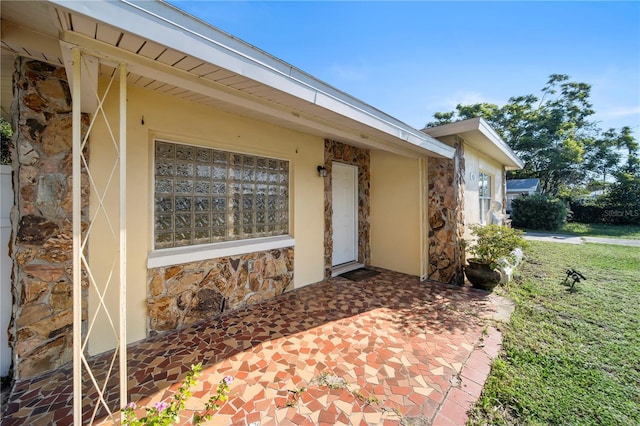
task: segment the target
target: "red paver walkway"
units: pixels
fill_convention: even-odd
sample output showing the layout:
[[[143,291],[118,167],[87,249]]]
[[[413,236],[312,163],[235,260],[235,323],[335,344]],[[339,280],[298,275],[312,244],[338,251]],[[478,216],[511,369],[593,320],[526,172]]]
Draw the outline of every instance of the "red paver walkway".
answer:
[[[185,424],[192,414],[188,409],[201,409],[221,378],[227,375],[234,377],[228,401],[207,425],[398,425],[402,422],[414,424],[463,425],[467,417],[466,412],[477,399],[489,371],[491,359],[499,352],[501,336],[495,328],[489,327],[489,335],[483,336],[486,320],[496,312],[497,298],[485,292],[431,283],[421,283],[414,277],[382,270],[376,277],[358,282],[337,278],[286,293],[268,302],[224,314],[217,319],[133,344],[129,349],[129,398],[142,406],[170,398],[192,364],[202,362],[205,370],[184,415]],[[71,425],[72,388],[70,367],[36,379],[16,383],[1,425]],[[90,421],[94,396],[86,382],[85,420]],[[99,371],[108,364],[108,356],[97,356],[91,362]],[[106,397],[114,407],[118,406],[116,386]],[[113,424],[112,420],[99,411],[95,418],[103,424]]]

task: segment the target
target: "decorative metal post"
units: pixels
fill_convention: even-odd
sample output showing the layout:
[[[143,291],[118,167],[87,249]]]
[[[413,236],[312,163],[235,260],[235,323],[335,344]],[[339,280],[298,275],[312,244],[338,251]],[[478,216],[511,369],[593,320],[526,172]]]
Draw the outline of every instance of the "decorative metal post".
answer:
[[[87,59],[79,46],[72,49],[73,65],[72,94],[73,150],[72,154],[73,188],[73,300],[74,304],[73,343],[73,409],[74,425],[93,424],[101,408],[116,422],[116,414],[127,401],[126,302],[126,236],[127,232],[126,223],[126,110],[127,89],[126,66],[120,62],[103,92],[99,93],[97,80],[93,81],[93,94],[97,100],[97,109],[92,116],[85,135],[82,130],[82,96],[92,95],[82,92],[82,73],[86,71],[87,79],[91,79],[91,73],[85,69]],[[99,384],[87,358],[87,345],[99,312],[103,312],[112,327],[117,340],[109,368],[103,382]],[[108,230],[118,251],[118,259],[114,263],[110,272],[105,278],[95,274],[87,257],[87,250],[94,224],[99,214],[105,216]],[[112,172],[101,190],[96,183],[85,154],[90,134],[98,117],[104,120],[108,133],[96,135],[96,141],[103,143],[111,142],[115,152]],[[95,303],[96,312],[88,322],[87,334],[83,336],[83,308],[82,304],[83,272],[96,297],[90,303]],[[112,127],[103,106],[115,79],[119,78],[119,89],[116,93],[119,98],[118,127],[116,132]],[[120,407],[109,406],[107,382],[114,371],[116,357],[118,358]],[[83,419],[83,377],[89,380],[97,394],[90,419]],[[93,205],[83,234],[82,198],[83,194],[83,169],[91,189]],[[118,310],[112,307],[110,313],[108,304],[105,300],[111,278],[116,273],[115,267],[119,276],[118,297]],[[105,204],[105,197],[114,180],[118,179],[119,208],[116,213]],[[118,326],[115,325],[114,315],[118,316]],[[112,226],[118,220],[118,228]]]

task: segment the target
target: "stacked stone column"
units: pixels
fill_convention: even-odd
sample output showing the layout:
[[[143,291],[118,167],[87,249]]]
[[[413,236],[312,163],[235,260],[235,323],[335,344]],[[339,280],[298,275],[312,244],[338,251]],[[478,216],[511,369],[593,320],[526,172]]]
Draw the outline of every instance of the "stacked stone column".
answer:
[[[73,297],[72,204],[72,102],[65,69],[30,59],[18,58],[15,63],[14,84],[14,98],[11,110],[14,133],[12,159],[15,204],[11,212],[12,232],[10,252],[13,261],[12,280],[13,310],[9,332],[13,355],[14,378],[29,378],[54,369],[72,360]],[[89,187],[87,179],[83,172],[83,221],[87,220],[88,197]],[[83,317],[86,317],[86,292],[83,292]]]
[[[428,278],[438,282],[460,285],[464,284],[463,266],[465,259],[465,254],[463,241],[464,229],[464,175],[465,171],[464,158],[464,149],[462,140],[456,137],[456,151],[453,159],[428,158],[428,179],[429,183],[428,192],[429,232],[429,255]]]

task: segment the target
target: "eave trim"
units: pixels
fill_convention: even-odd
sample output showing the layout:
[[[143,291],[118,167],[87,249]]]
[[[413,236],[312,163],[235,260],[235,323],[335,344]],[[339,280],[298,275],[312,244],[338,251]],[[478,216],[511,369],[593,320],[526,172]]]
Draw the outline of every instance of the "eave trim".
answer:
[[[207,24],[163,2],[133,1],[121,0],[117,2],[110,1],[80,2],[69,0],[50,0],[55,4],[95,20],[146,39],[223,68],[351,119],[387,134],[399,141],[403,141],[431,154],[452,158],[454,152],[450,147],[398,120],[320,81],[282,61]]]

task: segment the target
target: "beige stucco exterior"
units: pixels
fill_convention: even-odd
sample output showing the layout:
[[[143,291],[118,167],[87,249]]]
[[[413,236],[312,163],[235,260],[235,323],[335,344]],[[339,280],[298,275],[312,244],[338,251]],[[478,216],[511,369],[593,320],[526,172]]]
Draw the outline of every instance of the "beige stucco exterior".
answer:
[[[422,235],[421,214],[425,198],[421,195],[423,190],[420,179],[423,175],[420,170],[421,162],[417,159],[411,159],[388,153],[373,151],[371,155],[371,262],[373,266],[389,269],[417,276],[421,275],[421,245],[425,242],[426,236]]]
[[[153,142],[159,139],[289,160],[290,164],[290,229],[295,241],[294,271],[294,288],[323,280],[324,226],[324,195],[323,180],[318,175],[316,166],[323,163],[324,146],[321,138],[235,115],[219,110],[135,87],[128,87],[127,111],[128,164],[127,171],[127,342],[136,341],[147,336],[147,259],[153,248]],[[421,181],[426,177],[426,162],[386,152],[371,150],[371,265],[418,276],[423,275],[424,251],[428,245],[428,234],[423,219],[426,207],[425,188]],[[109,178],[115,156],[113,145],[103,120],[98,119],[90,137],[90,169],[98,188],[102,188]],[[109,276],[111,265],[118,247],[106,220],[97,220],[93,226],[89,249],[92,272],[103,281]],[[90,353],[99,353],[113,348],[116,341],[108,318],[100,305],[100,294],[91,287],[89,298],[89,319],[95,318],[89,346]],[[101,217],[100,206],[106,207],[110,218],[117,217],[117,177],[114,177],[112,187],[101,204],[93,190],[90,201],[92,216]],[[103,297],[115,325],[118,302],[117,286],[113,283]],[[115,96],[108,98],[105,107],[113,126],[118,107]],[[479,155],[475,163],[489,163]],[[118,230],[118,223],[110,219],[112,228]],[[110,282],[117,283],[117,270]],[[475,204],[469,203],[468,209],[473,209]]]
[[[126,102],[113,89],[105,98],[104,109],[84,116],[89,135],[86,147],[89,173],[80,175],[90,184],[80,186],[82,205],[89,208],[90,218],[82,220],[87,238],[88,279],[83,283],[88,292],[86,323],[83,311],[83,332],[89,337],[85,350],[92,355],[116,348],[119,335],[123,341],[132,342],[234,309],[274,297],[284,291],[321,281],[328,276],[326,260],[332,249],[331,187],[319,173],[318,165],[330,166],[334,160],[358,166],[358,223],[363,224],[358,231],[358,247],[365,255],[353,267],[373,266],[448,283],[454,282],[459,273],[456,251],[459,225],[479,222],[477,176],[484,172],[492,177],[492,200],[502,201],[504,167],[478,147],[457,134],[444,136],[442,141],[455,149],[455,159],[445,159],[388,150],[359,143],[353,145],[241,115],[129,84],[126,89]],[[172,252],[154,250],[154,143],[160,140],[285,160],[289,162],[289,235],[279,240],[285,245],[264,247],[254,240],[233,243],[235,252],[224,254],[230,245],[215,244],[168,249]],[[216,279],[247,286],[254,293],[229,293],[225,287],[217,296],[205,297]],[[126,273],[125,306],[120,306],[120,238],[126,235]],[[119,138],[126,133],[126,188],[119,188]],[[60,155],[42,162],[42,173],[50,173],[61,159]],[[121,196],[126,196],[126,227],[118,223]],[[42,68],[51,74],[52,84],[66,78],[62,69]],[[126,313],[126,336],[119,331],[120,315]],[[42,264],[29,267],[25,274],[43,273]],[[101,78],[98,92],[104,93],[110,83]],[[119,131],[120,113],[126,113],[126,127]],[[64,149],[67,136],[53,138]],[[55,144],[47,138],[45,149],[51,151]],[[228,267],[233,268],[233,280],[228,279]],[[260,264],[257,273],[248,266]],[[44,265],[52,271],[60,265]],[[181,314],[179,322],[171,321]]]
[[[323,179],[318,176],[316,166],[323,163],[324,145],[321,138],[235,115],[213,108],[129,86],[127,99],[127,158],[127,341],[132,342],[147,337],[147,301],[148,297],[147,268],[148,255],[153,251],[153,142],[158,139],[282,159],[290,160],[290,231],[295,240],[294,273],[294,287],[297,288],[323,280],[324,226],[324,195]],[[421,182],[426,177],[426,162],[386,152],[371,150],[371,265],[418,276],[422,275],[421,269],[428,240],[426,225],[422,223],[426,206],[425,189]],[[88,351],[93,354],[111,349],[117,344],[110,323],[118,324],[113,312],[118,312],[117,270],[104,297],[112,317],[108,318],[100,304],[101,295],[92,287],[89,294],[89,319],[95,318]],[[93,226],[89,246],[91,269],[99,281],[105,282],[118,249],[117,240],[111,237],[111,228],[118,230],[118,223],[98,219]],[[112,170],[115,153],[111,139],[102,119],[98,119],[90,136],[90,168],[97,188],[104,188]],[[110,218],[117,217],[117,177],[113,177],[112,188],[101,203],[93,190],[90,203],[92,217],[102,217],[101,206],[107,209]],[[117,121],[118,96],[111,96],[104,105],[112,125]]]
[[[323,280],[323,264],[324,200],[323,181],[317,174],[316,167],[323,162],[324,145],[322,139],[262,122],[245,118],[191,102],[180,100],[135,87],[129,87],[127,107],[128,159],[127,166],[127,341],[135,341],[146,337],[147,299],[147,257],[153,246],[153,141],[157,138],[189,144],[290,160],[290,232],[295,239],[294,284],[296,288]],[[114,152],[110,137],[101,120],[92,132],[90,143],[90,168],[98,187],[104,186],[113,166]],[[106,278],[117,249],[106,221],[100,220],[94,224],[89,245],[91,268]],[[115,339],[104,310],[99,310],[100,300],[98,293],[91,289],[89,300],[90,319],[97,314],[93,332],[89,347],[91,353],[98,353],[114,347]],[[117,217],[117,191],[115,186],[103,203],[112,217]],[[113,284],[104,297],[112,314],[117,311],[117,285]],[[117,98],[111,97],[106,105],[112,123],[117,111]],[[100,204],[93,190],[90,209],[95,216]],[[115,275],[110,281],[118,283]],[[117,231],[118,223],[111,223]]]
[[[502,202],[504,168],[500,164],[519,166],[505,143],[481,119],[438,130],[438,135],[419,131],[249,45],[189,17],[161,2],[148,3],[155,12],[124,2],[58,3],[39,1],[28,4],[37,20],[31,21],[18,2],[3,2],[3,38],[12,57],[42,58],[52,64],[34,63],[30,72],[21,65],[27,95],[15,99],[22,109],[12,109],[13,120],[31,117],[21,138],[22,154],[14,169],[21,202],[12,223],[24,242],[12,259],[20,277],[31,287],[34,277],[45,277],[56,296],[30,300],[16,290],[13,299],[21,330],[51,322],[43,336],[22,336],[14,362],[24,365],[23,377],[41,373],[73,359],[80,360],[83,349],[91,355],[115,348],[117,341],[130,342],[180,327],[184,322],[153,328],[154,311],[170,318],[181,296],[204,283],[202,291],[218,290],[223,300],[214,310],[206,303],[194,321],[277,296],[280,292],[317,282],[332,275],[332,212],[330,179],[320,177],[318,167],[336,161],[358,166],[358,260],[355,266],[375,266],[448,283],[462,275],[458,244],[463,224],[478,222],[478,173],[491,174],[493,198]],[[289,236],[271,239],[268,244],[233,242],[235,253],[216,245],[171,249],[179,254],[154,251],[154,143],[156,139],[285,160],[289,162]],[[108,126],[93,96],[96,76],[116,76],[119,71],[128,84],[119,97],[117,76],[103,104]],[[245,283],[258,297],[237,298],[231,305],[225,305],[229,295],[223,280]],[[88,172],[77,169],[77,136],[88,130]],[[83,231],[87,240],[84,248],[89,264],[82,266],[88,278],[80,279],[77,246],[73,247]],[[126,237],[126,280],[120,280],[121,246]],[[33,209],[34,201],[59,207],[53,214]],[[119,160],[126,167],[126,187],[118,187]],[[118,328],[120,312],[126,312],[126,338]],[[33,145],[48,155],[38,164]],[[126,157],[117,153],[121,138],[126,141]],[[50,344],[63,340],[61,352],[51,352]],[[7,100],[16,84],[1,88]],[[79,348],[80,336],[89,336],[87,348]],[[101,77],[98,92],[103,93],[109,83]],[[124,209],[127,225],[118,223],[120,209]],[[119,114],[126,113],[126,125],[119,129]],[[191,298],[178,309],[193,308]],[[82,373],[79,362],[74,367],[76,378]],[[170,295],[169,286],[184,286]],[[45,223],[44,232],[38,232],[36,224]],[[14,72],[3,67],[3,77]],[[64,187],[63,198],[54,197]],[[29,172],[43,179],[29,179]]]
[[[491,176],[491,195],[492,201],[499,201],[504,207],[503,196],[504,172],[501,164],[468,145],[465,148],[465,164],[466,168],[465,177],[465,203],[464,203],[466,223],[468,224],[481,223],[479,201],[478,195],[479,183],[478,177],[481,172]]]

